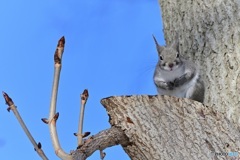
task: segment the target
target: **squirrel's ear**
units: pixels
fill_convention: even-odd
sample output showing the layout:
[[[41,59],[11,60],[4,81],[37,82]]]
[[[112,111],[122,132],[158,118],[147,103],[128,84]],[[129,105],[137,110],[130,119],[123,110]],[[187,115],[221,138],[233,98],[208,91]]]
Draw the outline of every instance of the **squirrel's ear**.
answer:
[[[156,46],[158,52],[161,53],[164,48],[164,47],[159,45],[154,35],[152,35],[155,42]]]
[[[179,51],[179,42],[178,37],[179,39],[178,33],[176,33],[175,39],[174,39],[172,44],[171,47],[177,50],[178,53]]]
[[[174,40],[176,41],[172,44],[172,48],[173,48],[178,51],[176,52],[179,52],[179,44],[178,40]]]

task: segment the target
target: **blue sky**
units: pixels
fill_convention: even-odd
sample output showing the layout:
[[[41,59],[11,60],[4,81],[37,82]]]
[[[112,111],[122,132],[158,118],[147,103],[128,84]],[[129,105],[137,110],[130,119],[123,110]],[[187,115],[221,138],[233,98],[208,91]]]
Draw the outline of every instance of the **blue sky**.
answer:
[[[85,110],[84,131],[89,131],[93,134],[110,127],[106,110],[100,103],[101,99],[109,96],[118,95],[149,94],[157,94],[152,78],[155,65],[157,61],[157,55],[152,37],[152,33],[156,36],[160,44],[164,44],[160,8],[157,0],[84,0],[76,1],[72,0],[64,1],[50,0],[35,1],[27,0],[23,1],[9,0],[0,2],[0,17],[1,21],[0,30],[1,37],[0,42],[0,71],[1,75],[0,84],[0,90],[5,91],[12,98],[27,126],[37,142],[41,142],[45,153],[50,160],[58,159],[54,153],[49,133],[48,126],[42,123],[40,119],[48,116],[53,75],[53,55],[58,41],[61,36],[65,36],[66,42],[63,58],[63,64],[60,81],[57,110],[60,114],[57,124],[57,128],[62,148],[67,152],[76,148],[77,140],[72,134],[77,131],[78,126],[80,93],[85,89],[89,90],[90,96]],[[12,113],[7,113],[4,99],[0,97],[0,159],[14,160],[19,159],[40,159]],[[119,145],[105,150],[107,154],[105,160],[128,160],[129,158]],[[99,159],[99,152],[97,152],[88,159],[91,160]]]

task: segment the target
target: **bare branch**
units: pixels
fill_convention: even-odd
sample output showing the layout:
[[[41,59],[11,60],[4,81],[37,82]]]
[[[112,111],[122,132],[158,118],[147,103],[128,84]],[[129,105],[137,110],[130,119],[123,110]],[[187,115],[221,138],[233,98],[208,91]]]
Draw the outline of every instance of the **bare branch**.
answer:
[[[78,146],[82,144],[82,139],[84,138],[83,136],[87,137],[86,136],[86,133],[85,135],[83,134],[82,133],[83,128],[84,112],[86,103],[89,96],[88,91],[86,88],[81,95],[81,108],[79,120],[79,124],[77,136],[78,138]]]
[[[8,109],[7,109],[8,111],[12,110],[14,114],[24,131],[27,136],[33,145],[34,147],[34,149],[43,160],[48,160],[48,159],[41,148],[42,146],[40,142],[37,144],[30,132],[27,128],[17,109],[12,100],[8,95],[7,93],[3,92],[2,93],[7,105],[8,105]]]
[[[62,37],[58,42],[57,48],[54,55],[54,63],[55,61],[54,70],[54,78],[52,92],[51,103],[50,107],[50,111],[49,120],[55,115],[56,111],[56,105],[58,89],[59,81],[60,77],[62,54],[63,54],[65,41],[64,37]]]
[[[42,118],[43,122],[48,123],[50,131],[50,133],[52,141],[56,155],[62,159],[67,160],[71,160],[72,158],[70,155],[65,152],[64,151],[61,147],[59,142],[56,127],[56,121],[59,115],[60,114],[56,113],[56,106],[58,89],[59,81],[60,77],[61,65],[63,50],[64,52],[65,39],[63,36],[58,42],[57,48],[55,52],[54,59],[55,64],[54,67],[54,76],[51,101],[50,107],[50,111],[48,120]]]
[[[105,149],[106,148],[120,144],[123,146],[125,146],[129,145],[129,143],[128,139],[124,133],[122,129],[113,126],[109,129],[102,131],[95,135],[90,137],[86,140],[85,140],[81,146],[79,146],[77,150],[72,153],[73,159],[76,160],[84,160],[88,157],[92,155],[96,150],[100,150],[101,151]]]

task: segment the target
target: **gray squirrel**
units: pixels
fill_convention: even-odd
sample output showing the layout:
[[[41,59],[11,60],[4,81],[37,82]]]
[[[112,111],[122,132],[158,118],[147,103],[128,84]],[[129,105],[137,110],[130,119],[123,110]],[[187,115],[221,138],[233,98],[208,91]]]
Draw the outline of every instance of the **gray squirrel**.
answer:
[[[205,90],[204,88],[204,84],[200,76],[198,67],[194,63],[186,59],[179,53],[179,49],[178,36],[175,40],[170,46],[160,46],[153,34],[153,37],[156,45],[159,58],[158,62],[156,66],[153,79],[156,86],[157,90],[160,95],[169,95],[179,97],[192,99],[200,102],[204,102],[204,94]]]

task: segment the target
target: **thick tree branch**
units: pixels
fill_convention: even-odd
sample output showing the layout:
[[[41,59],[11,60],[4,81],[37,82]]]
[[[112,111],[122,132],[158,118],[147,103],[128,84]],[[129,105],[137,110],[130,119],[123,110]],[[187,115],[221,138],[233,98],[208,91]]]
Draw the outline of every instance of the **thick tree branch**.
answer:
[[[88,157],[92,155],[96,150],[100,150],[101,151],[109,147],[120,144],[123,146],[125,146],[129,145],[129,143],[128,139],[124,133],[122,129],[113,126],[109,129],[102,131],[95,135],[90,137],[84,141],[83,145],[79,147],[76,151],[72,152],[73,159],[76,160],[84,160]]]
[[[110,117],[110,122],[112,126],[120,127],[124,131],[130,142],[135,142],[130,145],[123,147],[132,160],[141,160],[178,159],[211,159],[214,157],[214,153],[219,153],[238,152],[240,147],[240,131],[237,125],[227,119],[226,114],[219,112],[212,107],[205,106],[199,102],[184,98],[179,98],[167,96],[160,96],[140,95],[138,96],[116,96],[103,99],[101,102],[107,110]]]

